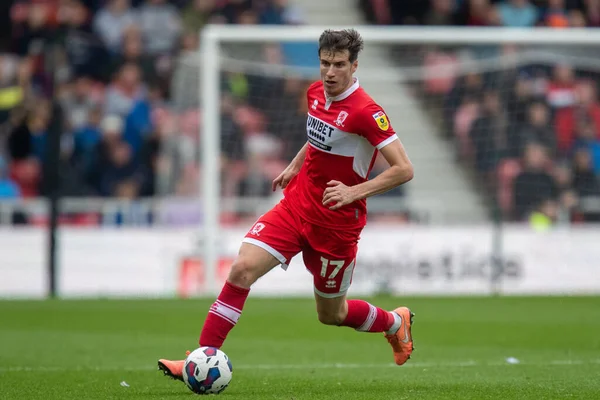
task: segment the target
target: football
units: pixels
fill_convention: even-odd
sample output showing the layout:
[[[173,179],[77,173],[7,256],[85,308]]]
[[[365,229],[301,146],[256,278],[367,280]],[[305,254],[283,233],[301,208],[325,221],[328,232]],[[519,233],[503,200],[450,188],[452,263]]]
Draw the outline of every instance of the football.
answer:
[[[197,394],[217,394],[226,389],[230,382],[232,377],[232,365],[227,355],[222,351],[213,347],[202,347],[195,350],[189,354],[185,361],[183,372],[183,379],[188,388]]]

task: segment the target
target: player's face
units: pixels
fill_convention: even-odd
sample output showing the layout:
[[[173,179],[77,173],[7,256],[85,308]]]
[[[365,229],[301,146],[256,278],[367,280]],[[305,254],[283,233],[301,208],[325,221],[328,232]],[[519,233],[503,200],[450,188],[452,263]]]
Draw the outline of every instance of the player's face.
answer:
[[[358,61],[350,62],[348,50],[334,53],[323,50],[320,55],[320,73],[326,93],[330,96],[336,96],[342,93],[352,85],[353,81],[352,77],[358,66]]]

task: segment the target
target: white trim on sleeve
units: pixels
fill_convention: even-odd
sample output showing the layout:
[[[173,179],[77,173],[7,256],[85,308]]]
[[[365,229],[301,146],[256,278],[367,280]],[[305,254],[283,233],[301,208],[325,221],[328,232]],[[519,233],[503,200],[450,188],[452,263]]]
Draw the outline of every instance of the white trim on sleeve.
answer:
[[[379,150],[380,150],[384,147],[393,142],[399,139],[396,133],[380,143],[375,147]]]

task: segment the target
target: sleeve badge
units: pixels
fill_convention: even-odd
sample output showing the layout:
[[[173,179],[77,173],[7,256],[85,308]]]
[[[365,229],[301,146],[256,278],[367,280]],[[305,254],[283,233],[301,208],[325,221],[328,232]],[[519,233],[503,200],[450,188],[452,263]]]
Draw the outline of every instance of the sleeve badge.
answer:
[[[386,131],[389,129],[389,123],[386,114],[382,111],[378,111],[378,112],[372,115],[372,116],[375,120],[378,126],[381,130]]]

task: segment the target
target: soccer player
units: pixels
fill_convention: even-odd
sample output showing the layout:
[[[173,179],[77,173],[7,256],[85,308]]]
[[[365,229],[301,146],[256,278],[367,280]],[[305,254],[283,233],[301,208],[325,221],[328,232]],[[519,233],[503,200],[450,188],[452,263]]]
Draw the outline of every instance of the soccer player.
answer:
[[[389,312],[361,300],[348,300],[346,296],[356,263],[357,246],[361,232],[366,223],[366,198],[385,192],[413,179],[413,167],[384,110],[360,87],[358,79],[353,76],[358,66],[357,56],[363,47],[363,40],[356,30],[326,31],[319,38],[320,81],[313,83],[307,91],[308,112],[307,125],[307,142],[289,165],[273,182],[273,190],[280,186],[284,191],[284,198],[257,221],[244,238],[225,284],[216,301],[210,308],[199,338],[199,345],[221,348],[228,334],[238,321],[251,287],[259,278],[278,265],[286,269],[293,257],[302,251],[303,261],[314,278],[314,291],[319,321],[328,325],[349,327],[362,332],[382,332],[392,347],[396,364],[402,365],[409,359],[413,349],[411,329],[413,313],[405,306]],[[167,375],[181,380],[184,362],[160,359],[157,366]],[[379,151],[391,166],[372,180],[367,178]]]

